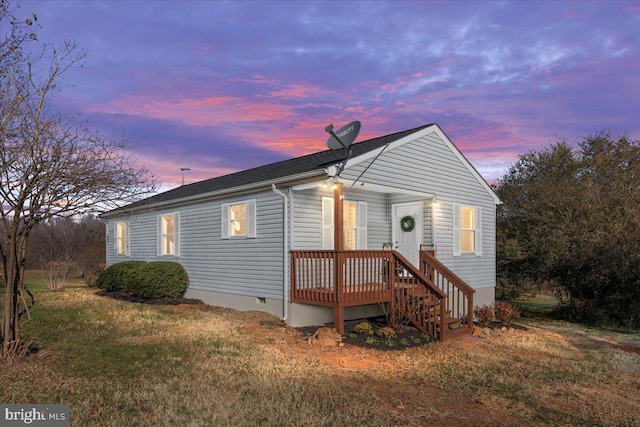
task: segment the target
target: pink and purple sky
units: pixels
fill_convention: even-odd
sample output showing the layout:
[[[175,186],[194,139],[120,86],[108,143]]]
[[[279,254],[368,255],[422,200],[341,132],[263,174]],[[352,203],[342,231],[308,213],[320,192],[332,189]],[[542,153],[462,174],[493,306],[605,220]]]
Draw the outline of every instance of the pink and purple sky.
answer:
[[[66,88],[56,96],[56,108],[79,117],[106,135],[127,135],[136,142],[130,149],[159,180],[165,190],[180,184],[182,167],[192,169],[184,175],[187,183],[326,149],[325,126],[332,122],[338,128],[354,119],[363,122],[358,141],[437,122],[488,182],[502,176],[520,153],[543,148],[561,137],[573,142],[603,130],[640,139],[640,2],[634,1],[401,2],[141,1],[22,1],[20,15],[38,14],[40,41],[59,43],[69,38],[89,52],[85,67],[65,75]]]

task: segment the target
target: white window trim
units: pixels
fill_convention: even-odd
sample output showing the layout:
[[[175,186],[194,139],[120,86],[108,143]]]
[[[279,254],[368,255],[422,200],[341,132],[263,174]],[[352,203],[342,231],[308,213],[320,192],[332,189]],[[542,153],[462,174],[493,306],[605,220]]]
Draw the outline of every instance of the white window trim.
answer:
[[[453,206],[453,256],[471,255],[482,256],[482,208],[480,207],[470,205],[454,203]],[[462,253],[461,248],[461,209],[462,207],[473,208],[474,210],[475,227],[474,232],[474,251],[471,253]]]
[[[114,232],[115,237],[114,241],[115,245],[115,252],[116,256],[130,256],[130,229],[128,221],[119,220],[114,223],[115,234]],[[124,224],[124,237],[120,237],[118,224]],[[124,238],[125,248],[124,254],[120,252],[120,241]]]
[[[221,205],[221,239],[225,240],[236,239],[250,239],[257,238],[257,206],[256,199],[250,199],[229,203],[225,203]],[[245,203],[246,207],[246,234],[244,235],[234,236],[232,232],[232,225],[230,209],[232,205],[240,205]]]
[[[331,197],[322,197],[322,218],[321,223],[322,249],[327,250],[334,250],[334,199]],[[343,203],[356,203],[357,206],[356,211],[357,220],[356,229],[356,250],[367,250],[367,202],[346,200]]]
[[[157,255],[160,257],[180,257],[180,212],[169,212],[157,215]],[[165,252],[165,240],[163,230],[163,217],[172,215],[174,218],[174,251],[170,254]]]

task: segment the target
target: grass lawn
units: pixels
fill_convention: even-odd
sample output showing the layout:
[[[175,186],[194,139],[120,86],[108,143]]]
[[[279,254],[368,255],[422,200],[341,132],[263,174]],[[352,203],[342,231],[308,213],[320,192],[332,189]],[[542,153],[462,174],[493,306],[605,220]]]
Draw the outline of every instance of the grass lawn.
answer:
[[[579,425],[640,426],[640,334],[624,334],[538,320],[517,322],[522,326],[485,339],[476,338],[393,351],[385,351],[351,346],[323,347],[307,344],[302,331],[282,326],[277,318],[261,313],[245,313],[202,305],[157,306],[121,301],[98,295],[96,290],[78,286],[55,292],[37,288],[33,319],[23,329],[42,351],[0,371],[0,403],[65,403],[71,406],[71,426],[356,426],[397,425],[494,426]]]
[[[30,291],[48,290],[47,283],[47,273],[43,270],[29,269],[25,271],[25,284]],[[83,279],[72,275],[67,281],[65,288],[87,287],[86,286]],[[5,288],[1,283],[0,286],[0,292],[4,292]]]

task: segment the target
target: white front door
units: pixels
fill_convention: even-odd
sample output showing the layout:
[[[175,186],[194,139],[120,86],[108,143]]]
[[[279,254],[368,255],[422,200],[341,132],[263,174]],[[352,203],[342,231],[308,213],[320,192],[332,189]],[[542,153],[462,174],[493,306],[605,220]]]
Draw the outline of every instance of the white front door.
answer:
[[[410,202],[412,203],[392,204],[392,220],[393,224],[392,231],[392,236],[395,248],[409,261],[417,267],[419,263],[419,254],[420,246],[423,242],[423,206],[422,202]],[[415,224],[412,230],[403,230],[401,226],[402,219],[409,216],[413,218]],[[412,221],[406,221],[405,224],[405,229],[411,227],[406,227]]]

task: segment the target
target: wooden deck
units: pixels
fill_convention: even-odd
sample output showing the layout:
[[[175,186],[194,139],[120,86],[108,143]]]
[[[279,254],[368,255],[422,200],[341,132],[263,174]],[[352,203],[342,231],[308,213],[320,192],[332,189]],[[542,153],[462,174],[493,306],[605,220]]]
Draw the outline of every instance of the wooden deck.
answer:
[[[431,334],[442,340],[446,339],[447,324],[459,323],[470,328],[473,290],[442,265],[427,250],[421,253],[421,264],[425,270],[421,271],[410,263],[398,252],[389,250],[373,251],[333,251],[329,250],[303,251],[291,251],[291,302],[298,303],[334,307],[334,322],[339,332],[344,333],[344,307],[383,303],[389,312],[403,312],[411,317],[410,321],[423,332]],[[453,321],[448,320],[453,315]]]
[[[347,285],[343,286],[341,294],[343,302],[342,306],[355,306],[388,302],[390,294],[389,289],[386,285],[381,286],[379,283],[366,283],[356,286]],[[336,288],[332,286],[328,287],[324,287],[301,289],[296,292],[297,302],[316,301],[318,305],[333,306],[336,302]],[[403,283],[400,281],[395,281],[393,287],[396,291],[404,289],[409,291],[416,296],[425,296],[429,293],[422,287]]]

